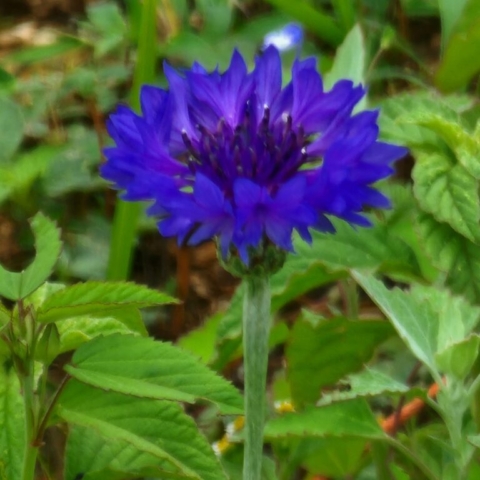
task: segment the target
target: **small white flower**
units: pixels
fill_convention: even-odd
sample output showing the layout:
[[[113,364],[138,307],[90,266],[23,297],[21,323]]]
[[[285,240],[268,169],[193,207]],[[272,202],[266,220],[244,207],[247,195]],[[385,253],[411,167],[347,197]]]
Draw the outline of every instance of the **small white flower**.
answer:
[[[297,24],[291,23],[278,30],[272,31],[265,35],[263,45],[263,49],[271,45],[275,46],[280,51],[287,51],[299,46],[300,46],[303,40],[303,29]]]

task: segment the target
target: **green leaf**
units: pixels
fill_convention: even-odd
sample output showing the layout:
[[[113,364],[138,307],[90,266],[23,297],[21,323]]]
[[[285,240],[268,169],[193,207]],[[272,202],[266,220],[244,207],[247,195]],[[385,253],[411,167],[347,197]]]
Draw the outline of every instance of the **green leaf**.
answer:
[[[79,348],[74,355],[72,361],[73,365],[66,366],[65,370],[77,379],[94,386],[135,396],[193,402],[198,398],[214,402],[224,414],[239,414],[243,412],[241,395],[229,382],[218,376],[190,354],[170,344],[156,341],[150,338],[143,338],[126,335],[109,335],[111,336],[97,338]]]
[[[296,321],[286,351],[288,370],[288,377],[291,387],[292,397],[295,403],[314,403],[320,396],[322,387],[333,385],[346,374],[359,370],[372,356],[376,347],[382,342],[392,335],[393,331],[388,322],[372,320],[351,321],[340,318],[322,320],[315,326],[305,321]]]
[[[199,327],[189,332],[178,340],[177,345],[183,349],[187,350],[200,358],[204,363],[208,364],[215,355],[215,341],[216,341],[218,325],[222,316],[222,313],[218,313],[208,319]]]
[[[456,0],[454,3],[450,0],[439,0],[438,3],[442,25],[442,50],[444,51],[451,36],[454,30],[455,25],[459,19],[466,3],[466,0]]]
[[[0,358],[0,480],[5,480],[20,479],[22,475],[23,457],[25,446],[24,423],[24,411],[23,400],[20,391],[20,385],[10,360],[4,358]]]
[[[175,302],[173,298],[165,294],[134,283],[120,282],[105,282],[89,281],[91,282],[80,283],[66,288],[51,295],[42,305],[37,315],[38,321],[44,323],[54,322],[78,316],[96,315],[115,312],[127,307],[141,308]]]
[[[355,84],[364,83],[365,57],[365,48],[363,35],[360,27],[357,23],[349,32],[341,45],[337,50],[332,68],[325,76],[324,81],[326,90],[330,89],[339,79],[351,79]]]
[[[379,271],[393,273],[400,273],[415,277],[421,277],[421,272],[414,250],[392,232],[387,225],[370,217],[374,224],[372,228],[355,230],[345,222],[332,219],[336,230],[336,234],[313,232],[313,244],[309,245],[299,240],[295,242],[295,250],[301,255],[316,262],[320,261],[327,267],[331,269],[346,268],[378,269]]]
[[[451,91],[465,87],[470,80],[480,69],[480,62],[477,53],[480,47],[480,2],[477,0],[467,0],[460,16],[451,35],[440,65],[437,71],[435,80],[437,85],[441,90],[447,91]]]
[[[391,97],[385,100],[380,104],[381,108],[381,114],[379,120],[380,131],[383,139],[411,147],[438,146],[438,137],[434,132],[411,121],[412,116],[426,113],[438,115],[446,120],[458,121],[458,114],[452,106],[452,99],[454,100],[458,97],[446,97],[435,96],[428,92],[422,91],[413,93],[409,92]]]
[[[321,407],[314,407],[310,406],[298,413],[287,413],[268,422],[265,429],[265,436],[269,439],[283,438],[292,436],[299,437],[353,437],[373,439],[384,439],[385,435],[367,404],[366,401],[360,399],[337,403]]]
[[[421,213],[416,220],[422,243],[433,264],[447,273],[446,284],[453,292],[461,294],[476,304],[480,304],[480,247],[458,233],[447,224],[438,222],[430,215]]]
[[[435,359],[440,370],[447,374],[452,375],[462,381],[469,375],[478,355],[480,344],[480,337],[477,335],[471,335],[471,336],[457,343],[451,344],[443,350],[438,352],[435,357]]]
[[[0,169],[0,202],[12,196],[18,195],[22,198],[28,197],[30,188],[35,180],[44,174],[48,166],[63,149],[57,146],[41,145],[32,150],[17,156],[13,164],[6,165]]]
[[[60,344],[59,353],[77,349],[81,345],[99,336],[106,336],[114,334],[131,334],[143,336],[147,336],[147,332],[140,313],[138,309],[125,307],[124,309],[114,312],[113,317],[108,314],[103,316],[99,314],[95,317],[91,316],[83,316],[70,318],[62,321],[57,324],[60,335]]]
[[[477,179],[480,179],[480,138],[475,132],[473,136],[470,131],[467,131],[457,118],[457,120],[448,119],[440,115],[423,111],[421,114],[410,116],[406,121],[414,123],[420,126],[424,127],[438,135],[447,145],[450,148],[458,162],[465,168],[468,173]]]
[[[349,478],[357,472],[361,464],[367,443],[366,439],[352,438],[339,438],[332,437],[328,438],[314,438],[302,439],[295,451],[295,461],[298,458],[300,465],[304,467],[308,472],[320,476],[338,478]]]
[[[71,380],[62,394],[56,407],[57,414],[70,424],[93,429],[97,434],[118,446],[119,442],[131,448],[155,457],[169,464],[169,468],[185,478],[203,480],[225,480],[226,478],[210,446],[198,430],[193,420],[185,414],[181,406],[173,402],[134,397],[113,392],[106,392]]]
[[[83,480],[123,480],[141,477],[149,477],[171,479],[189,478],[180,473],[167,462],[162,460],[151,454],[140,451],[126,441],[115,438],[104,438],[93,429],[82,427],[72,426],[69,431],[66,447],[65,460],[65,480],[77,480],[81,474]]]
[[[357,374],[349,375],[346,379],[341,381],[341,386],[340,390],[328,392],[322,395],[321,399],[317,405],[324,405],[329,403],[362,397],[369,397],[387,394],[406,394],[410,389],[406,385],[379,371],[366,367],[363,371]],[[347,390],[344,389],[345,386],[349,386]]]
[[[29,47],[14,50],[14,52],[1,59],[7,62],[12,62],[27,65],[45,61],[57,56],[66,54],[78,49],[87,46],[84,42],[77,37],[63,35],[65,36],[60,36],[56,42],[48,45],[45,45]]]
[[[439,221],[448,223],[458,232],[472,241],[480,241],[480,206],[477,180],[468,173],[463,166],[455,163],[445,155],[438,152],[427,153],[419,152],[413,172],[414,184],[414,193],[422,209],[431,214]]]
[[[438,358],[444,368],[452,355],[464,355],[467,350],[470,356],[475,343],[469,346],[454,347],[457,343],[462,342],[474,329],[480,319],[480,308],[471,306],[463,297],[451,297],[447,292],[434,287],[414,286],[410,292],[401,291],[397,288],[389,290],[379,281],[372,277],[368,277],[358,272],[354,272],[354,277],[362,287],[388,317],[398,332],[400,336],[407,344],[414,355],[426,365],[434,376],[436,381],[440,381]],[[459,364],[458,371],[462,371],[464,367]],[[440,351],[440,358],[436,353]]]
[[[60,239],[60,233],[53,222],[39,212],[31,221],[31,226],[35,239],[36,256],[32,263],[22,272],[18,273],[8,271],[0,265],[0,295],[13,300],[19,300],[29,295],[35,290],[48,278],[56,263],[62,246]]]
[[[391,321],[400,336],[405,342],[414,355],[428,367],[436,380],[440,380],[434,359],[437,344],[438,332],[438,322],[435,314],[432,310],[430,305],[423,300],[397,288],[389,290],[379,281],[372,276],[367,276],[358,272],[353,272],[354,278]]]
[[[217,38],[219,38],[227,33],[232,21],[233,5],[223,0],[196,0],[196,7],[202,16],[204,24],[202,32]]]
[[[35,352],[35,358],[40,362],[45,365],[50,365],[56,357],[60,352],[60,335],[56,324],[50,324],[46,326],[46,327],[42,335],[36,345]]]
[[[5,163],[9,161],[19,146],[23,137],[24,122],[18,105],[6,97],[0,96],[0,130],[1,134],[0,141],[0,163]]]

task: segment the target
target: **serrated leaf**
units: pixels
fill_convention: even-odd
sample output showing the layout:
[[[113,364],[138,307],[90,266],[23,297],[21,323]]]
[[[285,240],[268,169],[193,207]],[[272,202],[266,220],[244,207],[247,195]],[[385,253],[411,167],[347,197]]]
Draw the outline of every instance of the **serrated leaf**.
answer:
[[[378,280],[372,277],[354,271],[353,275],[355,279],[370,297],[380,308],[390,320],[400,336],[407,344],[414,355],[428,367],[436,379],[440,380],[434,359],[437,344],[438,332],[438,322],[436,317],[432,312],[429,304],[397,288],[389,290]]]
[[[394,333],[388,322],[373,320],[351,321],[341,318],[324,320],[315,326],[305,321],[296,321],[286,351],[288,369],[287,373],[291,388],[292,396],[295,403],[313,403],[319,399],[322,387],[333,385],[346,374],[359,370],[372,356],[376,347]]]
[[[379,371],[366,367],[363,371],[357,374],[349,375],[346,379],[341,382],[341,386],[348,386],[348,390],[342,389],[338,391],[326,392],[321,398],[317,405],[324,405],[329,403],[351,399],[361,397],[370,397],[385,394],[406,394],[410,389],[408,386]]]
[[[268,422],[265,428],[265,437],[269,439],[283,438],[292,436],[299,437],[353,437],[375,439],[384,439],[385,435],[366,402],[360,399],[337,403],[321,407],[314,407],[310,406],[298,413],[287,413]]]
[[[136,450],[150,455],[170,464],[170,468],[189,479],[208,480],[225,480],[226,478],[210,446],[198,430],[193,420],[185,414],[180,406],[174,402],[135,397],[112,392],[107,392],[94,388],[73,380],[69,382],[62,394],[56,407],[57,413],[65,420],[74,425],[93,429],[105,439],[111,439],[115,442],[123,442]]]
[[[410,122],[412,115],[427,112],[431,114],[437,114],[447,120],[458,121],[458,114],[448,102],[448,98],[433,95],[428,92],[422,91],[414,93],[410,92],[394,96],[387,99],[381,103],[381,114],[379,119],[379,123],[381,135],[384,139],[411,147],[438,146],[438,136],[433,132],[424,127],[414,124]]]
[[[127,442],[116,438],[104,438],[93,429],[83,427],[71,426],[68,436],[65,455],[65,480],[77,480],[79,475],[83,475],[81,480],[124,480],[142,477],[155,477],[169,479],[182,479],[189,478],[180,473],[167,462],[163,461],[155,456],[138,450]]]
[[[433,132],[443,139],[454,154],[456,159],[466,170],[471,175],[478,180],[480,177],[480,139],[475,135],[468,131],[457,121],[449,119],[437,114],[428,112],[421,112],[420,114],[412,115],[405,120],[407,121],[422,126]]]
[[[448,223],[453,228],[471,241],[480,241],[480,206],[477,180],[468,173],[462,165],[456,163],[440,152],[425,153],[419,151],[413,172],[414,184],[414,193],[422,209],[431,214],[439,221]]]
[[[406,342],[413,354],[427,366],[437,382],[441,382],[436,354],[458,342],[462,342],[470,333],[479,321],[480,310],[470,305],[462,298],[453,298],[446,292],[433,287],[414,286],[409,293],[396,288],[389,291],[381,282],[370,276],[365,275],[354,271],[353,276],[391,321],[402,339]]]
[[[112,317],[108,314],[104,315],[99,314],[95,317],[91,316],[83,316],[70,318],[62,321],[57,324],[60,335],[60,353],[76,349],[81,345],[99,336],[106,336],[114,334],[130,334],[143,336],[147,336],[147,332],[140,313],[138,309],[125,307],[123,310],[118,310]]]
[[[64,289],[50,296],[42,305],[38,313],[38,321],[44,323],[54,322],[77,316],[95,315],[99,313],[113,312],[126,307],[142,308],[157,305],[176,302],[176,300],[166,294],[141,285],[123,282],[105,282],[89,281],[91,282],[80,283]]]
[[[30,294],[35,290],[48,278],[56,263],[62,246],[60,239],[60,234],[55,224],[42,214],[38,213],[31,221],[31,227],[34,235],[36,255],[31,264],[23,271],[19,273],[7,271],[0,265],[0,295],[13,300],[18,300],[24,298]]]
[[[203,399],[215,403],[224,414],[242,414],[242,398],[238,391],[226,380],[218,376],[190,354],[164,342],[154,341],[150,338],[142,338],[125,335],[109,335],[111,336],[97,338],[79,348],[74,355],[72,361],[73,365],[66,366],[65,370],[77,379],[95,386],[135,396],[192,402],[196,399]]]
[[[435,266],[447,273],[446,285],[454,292],[461,294],[476,304],[480,304],[480,247],[455,231],[448,224],[437,222],[431,215],[422,214],[418,216],[417,223],[422,242],[427,253]]]
[[[23,400],[21,395],[19,382],[12,365],[10,361],[4,358],[0,358],[0,480],[7,480],[18,479],[22,477],[23,457],[25,446],[24,424],[25,420]]]
[[[337,220],[332,221],[336,229],[336,234],[313,232],[313,241],[311,245],[299,241],[295,243],[295,248],[299,255],[304,256],[312,261],[321,262],[330,269],[337,269],[342,268],[346,269],[355,268],[375,269],[391,273],[400,273],[415,277],[421,277],[421,272],[415,254],[410,246],[392,233],[386,224],[381,223],[370,217],[374,224],[372,228],[355,230],[347,223]]]

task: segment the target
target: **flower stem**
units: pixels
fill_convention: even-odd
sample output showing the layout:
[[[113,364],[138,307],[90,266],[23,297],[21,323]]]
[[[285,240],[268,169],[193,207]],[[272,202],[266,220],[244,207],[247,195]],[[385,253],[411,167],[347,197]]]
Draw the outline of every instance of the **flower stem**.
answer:
[[[265,417],[266,380],[268,357],[268,342],[270,326],[270,309],[271,299],[269,281],[268,276],[253,276],[246,279],[246,287],[243,308],[244,367],[245,373],[245,436],[244,465],[243,480],[260,480],[263,454],[263,432]]]
[[[34,441],[36,436],[35,433],[35,413],[34,380],[34,376],[32,371],[29,371],[28,374],[23,377],[22,381],[25,412],[25,446],[22,476],[22,480],[34,480],[35,476],[35,469],[38,452],[38,446],[35,445]]]

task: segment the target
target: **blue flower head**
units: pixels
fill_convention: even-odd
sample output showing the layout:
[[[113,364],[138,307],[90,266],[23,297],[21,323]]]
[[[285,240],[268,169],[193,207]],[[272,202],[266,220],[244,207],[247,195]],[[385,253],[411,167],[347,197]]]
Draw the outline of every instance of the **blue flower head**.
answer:
[[[208,239],[217,238],[223,259],[236,251],[246,264],[253,250],[269,244],[292,252],[292,234],[295,229],[305,241],[311,241],[310,229],[334,232],[329,216],[336,216],[354,225],[368,226],[369,222],[361,213],[364,207],[388,208],[389,200],[370,185],[392,174],[391,163],[407,154],[403,148],[378,141],[378,111],[352,112],[366,91],[347,80],[341,80],[329,91],[325,92],[314,59],[296,60],[293,66],[291,83],[282,88],[281,61],[278,50],[270,45],[256,61],[254,71],[249,73],[243,57],[235,50],[228,70],[208,72],[198,63],[182,75],[166,64],[164,69],[170,88],[166,90],[145,85],[141,92],[141,116],[121,105],[108,121],[108,130],[116,145],[104,150],[107,161],[101,168],[101,174],[123,192],[123,198],[130,201],[145,200],[154,201],[147,213],[159,219],[158,225],[161,235],[177,238],[179,243],[194,245]]]

